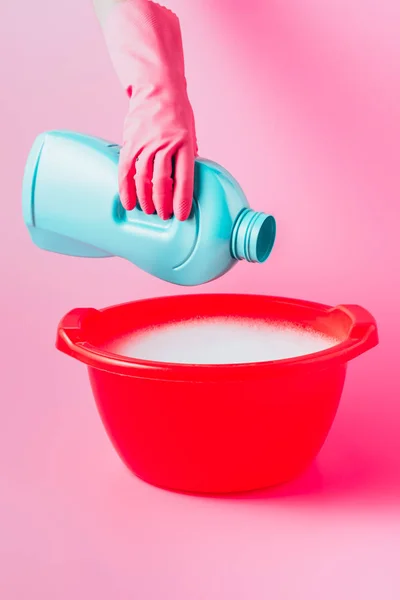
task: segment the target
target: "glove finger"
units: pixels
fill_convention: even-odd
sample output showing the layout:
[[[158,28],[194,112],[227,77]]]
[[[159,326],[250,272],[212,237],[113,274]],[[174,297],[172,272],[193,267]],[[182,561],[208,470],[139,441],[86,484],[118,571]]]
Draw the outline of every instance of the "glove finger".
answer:
[[[179,149],[175,156],[174,182],[173,207],[175,216],[181,221],[186,220],[190,214],[192,206],[194,182],[194,161],[193,148],[189,145],[185,145]]]
[[[138,201],[143,211],[147,214],[153,214],[155,211],[155,207],[152,198],[152,182],[153,166],[154,154],[141,153],[136,159],[136,164],[135,183]]]
[[[136,189],[134,177],[135,175],[135,161],[131,156],[131,152],[129,146],[125,146],[120,150],[119,168],[118,172],[120,200],[123,207],[127,210],[132,210],[136,205]]]
[[[173,190],[172,167],[172,150],[159,150],[154,158],[152,198],[158,214],[162,219],[167,220],[172,216],[173,210]]]

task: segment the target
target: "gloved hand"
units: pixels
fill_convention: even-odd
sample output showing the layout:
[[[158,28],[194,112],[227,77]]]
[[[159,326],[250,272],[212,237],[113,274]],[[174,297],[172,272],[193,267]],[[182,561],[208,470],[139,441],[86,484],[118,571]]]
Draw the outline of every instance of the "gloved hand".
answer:
[[[116,72],[129,97],[129,111],[125,120],[119,170],[119,182],[121,202],[126,209],[133,210],[137,198],[143,211],[149,215],[157,211],[161,218],[167,219],[174,214],[179,220],[184,220],[189,216],[192,204],[194,176],[194,161],[197,151],[194,116],[187,92],[181,31],[178,18],[172,11],[150,0],[126,0],[115,3],[103,27],[109,53]]]

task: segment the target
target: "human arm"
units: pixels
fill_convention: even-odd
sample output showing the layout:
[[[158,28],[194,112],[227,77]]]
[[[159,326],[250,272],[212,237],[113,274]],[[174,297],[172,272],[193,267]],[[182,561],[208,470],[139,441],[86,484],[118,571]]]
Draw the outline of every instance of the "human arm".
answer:
[[[150,0],[94,0],[95,10],[100,22],[115,71],[129,98],[129,110],[125,120],[119,170],[119,182],[121,201],[127,211],[135,207],[136,197],[145,213],[150,214],[156,211],[162,219],[168,219],[173,213],[182,221],[189,216],[192,204],[194,173],[194,161],[197,151],[194,116],[187,92],[181,31],[178,17],[170,10]]]

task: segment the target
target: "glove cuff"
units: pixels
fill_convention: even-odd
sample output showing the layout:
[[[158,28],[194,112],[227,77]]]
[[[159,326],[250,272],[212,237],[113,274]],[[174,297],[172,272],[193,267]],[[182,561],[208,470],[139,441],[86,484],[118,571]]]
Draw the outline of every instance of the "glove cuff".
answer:
[[[155,87],[172,91],[176,89],[178,93],[186,88],[186,82],[182,39],[179,19],[172,11],[150,0],[122,0],[115,4],[105,20],[103,30],[110,57],[117,75],[124,88],[130,96],[140,89],[146,90]]]

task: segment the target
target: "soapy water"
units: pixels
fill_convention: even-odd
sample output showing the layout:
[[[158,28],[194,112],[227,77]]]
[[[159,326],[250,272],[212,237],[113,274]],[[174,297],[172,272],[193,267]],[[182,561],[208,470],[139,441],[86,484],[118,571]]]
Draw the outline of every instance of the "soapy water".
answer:
[[[310,354],[324,350],[338,344],[338,340],[327,337],[313,330],[307,330],[291,325],[273,323],[252,319],[219,318],[209,319],[198,319],[160,326],[124,336],[108,344],[106,349],[114,353],[127,357],[145,360],[185,364],[234,364],[260,362],[291,358]]]

